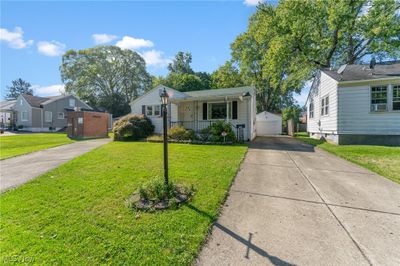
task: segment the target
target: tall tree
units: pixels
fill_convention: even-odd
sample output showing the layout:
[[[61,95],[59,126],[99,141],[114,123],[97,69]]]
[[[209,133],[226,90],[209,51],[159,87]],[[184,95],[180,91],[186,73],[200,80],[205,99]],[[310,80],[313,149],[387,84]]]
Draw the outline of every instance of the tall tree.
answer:
[[[191,53],[187,52],[178,52],[173,62],[168,65],[169,73],[166,77],[158,76],[160,77],[152,77],[152,85],[156,86],[160,84],[166,85],[179,91],[187,91],[202,90],[211,89],[211,77],[209,73],[203,72],[194,72],[190,65],[192,61],[192,57]]]
[[[239,72],[239,71],[234,65],[231,61],[227,61],[226,63],[213,72],[211,76],[212,88],[216,89],[221,88],[226,88],[237,87],[245,85]]]
[[[191,53],[187,52],[183,52],[181,51],[177,53],[173,62],[168,65],[168,69],[171,73],[184,74],[193,74],[194,72],[191,67],[190,65],[192,61],[192,57]]]
[[[281,1],[278,5],[274,16],[273,39],[270,49],[265,51],[263,60],[268,66],[265,70],[272,75],[272,83],[276,84],[280,82],[283,73],[283,86],[293,83],[299,86],[302,80],[309,79],[318,68],[329,67],[335,67],[342,64],[352,64],[362,62],[366,56],[375,56],[380,59],[395,58],[400,56],[400,3],[395,0],[328,0],[324,1],[308,0],[306,1]],[[259,7],[258,12],[263,13],[265,17],[270,18],[270,6],[264,4]],[[271,33],[261,27],[257,38],[264,39],[271,38]]]
[[[84,100],[88,101],[91,105],[99,107],[104,107],[115,116],[123,115],[129,112],[129,104],[132,100],[141,95],[151,87],[151,78],[146,69],[146,65],[144,59],[136,52],[129,50],[124,50],[115,46],[97,46],[97,47],[76,51],[71,49],[65,53],[62,58],[62,64],[60,68],[62,80],[65,84],[65,88],[66,92],[74,93]]]
[[[30,83],[20,78],[17,79],[12,81],[12,85],[11,86],[7,86],[7,91],[6,98],[10,99],[14,99],[18,97],[19,95],[24,94],[28,94],[33,95],[33,91]]]

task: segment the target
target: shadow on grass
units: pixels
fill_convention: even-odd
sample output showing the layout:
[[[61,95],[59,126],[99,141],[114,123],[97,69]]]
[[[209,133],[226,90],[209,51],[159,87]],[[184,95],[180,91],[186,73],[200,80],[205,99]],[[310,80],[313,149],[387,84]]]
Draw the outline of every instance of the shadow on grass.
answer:
[[[268,259],[273,265],[282,266],[289,266],[296,265],[291,263],[290,263],[270,254],[266,251],[257,246],[250,242],[253,234],[249,232],[249,238],[248,240],[237,234],[228,228],[218,223],[214,217],[190,204],[186,204],[187,207],[193,210],[203,216],[209,219],[213,224],[213,226],[230,236],[234,239],[238,241],[247,247],[246,254],[243,256],[248,259],[249,259],[249,254],[250,250],[251,250],[264,257]]]

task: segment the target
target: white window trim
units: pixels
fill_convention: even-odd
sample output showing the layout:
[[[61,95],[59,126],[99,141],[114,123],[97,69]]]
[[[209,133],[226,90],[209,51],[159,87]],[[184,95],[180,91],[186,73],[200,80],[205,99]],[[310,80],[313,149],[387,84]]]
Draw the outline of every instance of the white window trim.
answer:
[[[160,117],[161,115],[161,105],[149,105],[145,105],[145,115],[149,117]],[[155,108],[158,106],[159,106],[159,113],[157,116],[155,113]],[[150,111],[146,108],[151,107],[151,114],[148,114],[148,111]]]
[[[29,120],[28,117],[28,112],[26,111],[22,111],[21,114],[21,121],[25,121],[24,122]],[[27,118],[25,120],[23,117],[23,113],[26,113]]]
[[[207,102],[207,120],[213,121],[226,120],[231,120],[232,118],[232,101],[215,101],[211,102]],[[213,119],[211,117],[211,105],[214,104],[221,104],[219,103],[223,103],[227,105],[227,117],[223,118]]]
[[[57,116],[58,120],[59,118],[60,120],[65,119],[65,115],[64,112],[59,112]],[[62,118],[60,118],[60,114],[62,114]]]
[[[399,87],[395,89],[400,89],[400,84],[391,84],[391,110],[393,112],[400,112],[400,110],[395,110],[394,111],[393,106],[395,102],[393,95],[394,97],[394,88],[395,86]],[[400,99],[397,101],[396,102],[400,101]]]
[[[311,100],[308,106],[309,112],[309,119],[314,119],[315,113],[315,105],[313,100]],[[311,111],[311,104],[313,108],[312,107],[312,112]],[[311,112],[312,114],[312,115],[311,117]]]
[[[69,107],[76,107],[76,102],[75,98],[69,98]],[[71,104],[71,100],[72,100],[74,104],[72,106]]]
[[[321,98],[320,102],[320,106],[319,110],[320,108],[321,117],[325,117],[330,115],[330,111],[329,107],[330,103],[329,94],[325,95],[325,96]],[[328,104],[326,104],[326,100],[328,97]],[[326,112],[326,107],[328,110],[327,114]],[[324,105],[323,106],[322,101],[324,101]]]
[[[52,117],[52,112],[50,111],[45,111],[45,115],[44,119],[46,123],[48,123],[52,122],[53,118]],[[49,120],[45,119],[48,118],[47,117],[46,113],[50,113],[50,119]]]
[[[391,106],[390,101],[391,85],[389,84],[378,84],[374,85],[370,85],[369,88],[369,112],[373,114],[377,114],[389,112],[391,111]],[[386,86],[386,110],[382,111],[372,111],[372,88],[375,87],[383,87],[381,86]]]

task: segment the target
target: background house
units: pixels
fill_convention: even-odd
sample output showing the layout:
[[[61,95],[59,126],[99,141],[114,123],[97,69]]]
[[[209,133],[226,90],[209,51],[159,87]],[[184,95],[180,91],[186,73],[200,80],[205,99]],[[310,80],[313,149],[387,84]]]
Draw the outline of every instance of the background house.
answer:
[[[162,121],[160,91],[165,87],[170,97],[170,102],[168,106],[168,121],[170,126],[179,125],[198,132],[207,127],[216,121],[223,120],[232,124],[233,129],[237,134],[237,125],[244,125],[243,136],[245,140],[252,140],[255,136],[255,123],[256,103],[255,88],[250,86],[234,88],[207,90],[182,92],[160,85],[151,90],[131,103],[131,109],[133,114],[144,114],[150,118],[155,128],[155,133],[162,133]]]
[[[400,145],[400,62],[391,62],[375,65],[372,61],[371,65],[345,65],[336,70],[322,69],[314,80],[306,103],[307,109],[307,132],[313,137],[323,137],[338,144],[381,144]]]
[[[35,132],[39,132],[57,130],[63,129],[67,127],[67,111],[76,108],[91,110],[93,109],[91,107],[76,97],[71,95],[64,95],[48,97],[39,97],[26,94],[22,94],[17,98],[13,108],[16,113],[16,117],[15,122],[17,126],[22,126],[23,131],[24,130]]]
[[[14,108],[16,101],[17,100],[9,100],[7,101],[1,101],[0,104],[0,127],[3,129],[14,129],[15,126],[16,112]]]

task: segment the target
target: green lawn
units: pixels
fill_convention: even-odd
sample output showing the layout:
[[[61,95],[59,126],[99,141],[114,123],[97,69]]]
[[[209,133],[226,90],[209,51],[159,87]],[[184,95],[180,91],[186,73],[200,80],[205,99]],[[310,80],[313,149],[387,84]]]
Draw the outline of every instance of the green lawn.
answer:
[[[328,143],[324,141],[309,138],[306,133],[301,133],[296,136],[296,138],[311,145],[316,146],[334,154],[357,164],[399,183],[400,183],[400,147],[381,146],[363,145],[336,145]]]
[[[170,144],[170,179],[176,183],[193,184],[197,190],[193,201],[177,210],[171,210],[155,213],[135,213],[126,207],[126,199],[144,182],[150,178],[157,177],[162,178],[163,169],[162,144],[138,142],[112,142],[77,158],[46,174],[14,190],[7,192],[0,197],[1,222],[0,239],[1,261],[4,257],[15,255],[26,258],[34,258],[36,264],[58,264],[93,265],[97,264],[152,265],[188,265],[192,263],[206,237],[212,222],[217,216],[219,207],[247,149],[245,146],[221,146]]]
[[[65,144],[75,142],[68,138],[66,134],[60,133],[39,133],[35,134],[25,134],[10,136],[0,136],[0,159],[4,159],[45,149]]]

